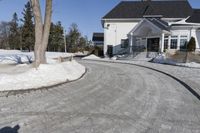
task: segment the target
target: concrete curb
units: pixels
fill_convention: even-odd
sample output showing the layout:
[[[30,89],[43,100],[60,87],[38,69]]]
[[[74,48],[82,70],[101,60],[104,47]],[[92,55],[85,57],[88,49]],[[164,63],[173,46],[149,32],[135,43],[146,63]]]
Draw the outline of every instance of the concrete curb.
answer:
[[[170,77],[178,82],[182,85],[192,94],[200,101],[200,94],[194,90],[196,89],[194,88],[193,88],[186,83],[180,79],[179,78],[179,77],[174,76],[166,72],[153,68],[143,65],[132,63],[124,62],[120,61],[116,61],[112,60],[111,61],[107,60],[86,60],[89,61],[103,62],[112,63],[116,63],[123,64],[132,65],[145,68],[148,69],[158,72]]]
[[[61,82],[53,85],[47,86],[43,86],[38,88],[34,88],[19,90],[2,91],[0,91],[0,97],[7,97],[15,95],[29,93],[35,91],[39,91],[40,89],[40,91],[52,89],[52,88],[60,86],[64,84],[74,82],[79,80],[83,78],[87,72],[88,71],[86,67],[85,70],[85,72],[77,79],[69,81]]]

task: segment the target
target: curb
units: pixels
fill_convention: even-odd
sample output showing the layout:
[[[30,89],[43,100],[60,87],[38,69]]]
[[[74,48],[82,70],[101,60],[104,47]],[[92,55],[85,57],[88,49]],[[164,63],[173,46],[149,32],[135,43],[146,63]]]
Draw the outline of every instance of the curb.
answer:
[[[0,97],[7,97],[11,96],[15,95],[13,96],[20,94],[30,93],[31,92],[37,91],[41,90],[40,91],[52,89],[52,88],[60,86],[64,84],[74,82],[79,80],[83,78],[86,74],[88,70],[89,69],[85,68],[85,72],[77,79],[69,81],[62,82],[52,85],[48,86],[44,86],[37,88],[24,89],[20,90],[16,90],[4,91],[0,91]]]
[[[132,65],[145,68],[148,69],[158,72],[170,77],[175,80],[183,86],[192,94],[200,101],[200,94],[197,92],[196,92],[194,88],[193,88],[183,81],[179,79],[179,78],[168,73],[157,69],[142,65],[132,63],[124,62],[116,61],[112,61],[106,60],[108,61],[104,60],[89,60],[85,59],[85,60],[90,61],[102,62],[113,63],[123,64]]]

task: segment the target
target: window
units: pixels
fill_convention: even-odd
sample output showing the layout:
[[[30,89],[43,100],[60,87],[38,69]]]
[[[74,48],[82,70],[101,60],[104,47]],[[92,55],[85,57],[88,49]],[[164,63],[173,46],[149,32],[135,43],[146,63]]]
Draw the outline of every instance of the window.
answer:
[[[129,40],[127,39],[122,39],[121,42],[121,48],[127,48],[129,44]]]
[[[181,36],[180,39],[180,48],[181,50],[185,50],[187,47],[187,41],[188,37],[186,36]]]
[[[177,49],[178,40],[178,36],[171,36],[171,42],[170,49]]]
[[[164,49],[168,49],[168,36],[165,36],[164,41]]]

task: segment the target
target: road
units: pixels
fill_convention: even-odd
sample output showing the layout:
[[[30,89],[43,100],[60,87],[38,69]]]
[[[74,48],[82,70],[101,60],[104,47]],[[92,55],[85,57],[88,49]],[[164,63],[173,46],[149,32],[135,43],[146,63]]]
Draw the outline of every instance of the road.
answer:
[[[171,78],[163,74],[141,67],[128,65],[118,64],[83,61],[81,61],[88,69],[87,74],[81,79],[75,82],[65,84],[46,90],[30,91],[32,92],[14,95],[7,97],[0,97],[0,132],[7,131],[12,131],[16,130],[20,133],[158,133],[200,133],[200,101],[178,82]],[[13,126],[19,126],[17,129]]]

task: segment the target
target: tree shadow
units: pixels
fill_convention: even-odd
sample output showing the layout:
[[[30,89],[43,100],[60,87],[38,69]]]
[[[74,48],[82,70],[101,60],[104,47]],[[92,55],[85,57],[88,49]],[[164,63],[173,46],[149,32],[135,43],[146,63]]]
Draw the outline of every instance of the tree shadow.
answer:
[[[18,131],[20,128],[20,126],[18,125],[14,126],[13,128],[11,127],[5,127],[1,129],[0,128],[0,133],[18,133]]]

